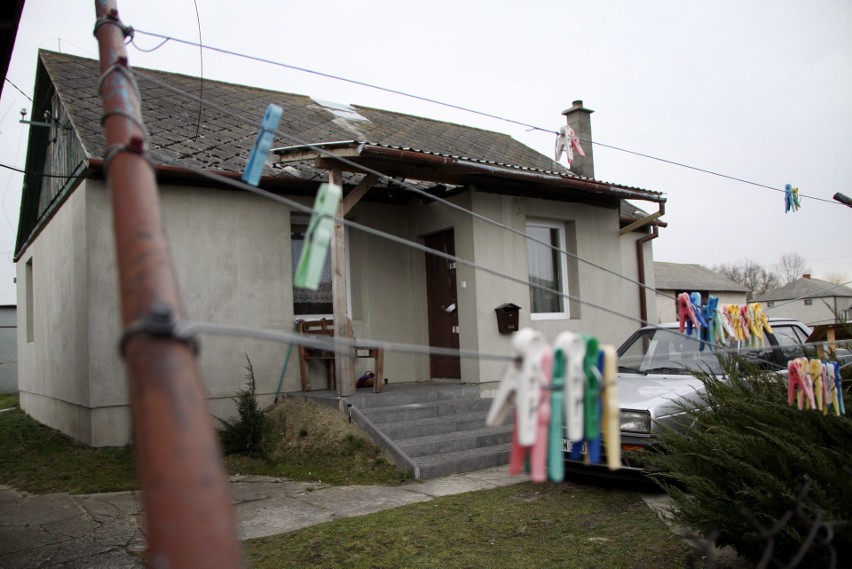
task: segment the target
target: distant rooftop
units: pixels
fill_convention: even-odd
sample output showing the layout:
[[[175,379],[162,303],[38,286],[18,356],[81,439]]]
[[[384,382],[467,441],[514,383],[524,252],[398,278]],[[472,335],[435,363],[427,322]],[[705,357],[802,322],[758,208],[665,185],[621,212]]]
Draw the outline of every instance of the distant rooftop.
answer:
[[[757,300],[762,301],[772,301],[789,300],[803,298],[852,297],[852,289],[845,286],[840,286],[832,282],[811,278],[800,278],[781,287],[763,293]]]
[[[748,292],[747,288],[716,272],[697,264],[685,264],[661,262],[654,262],[656,289],[694,291],[700,290],[734,292]]]

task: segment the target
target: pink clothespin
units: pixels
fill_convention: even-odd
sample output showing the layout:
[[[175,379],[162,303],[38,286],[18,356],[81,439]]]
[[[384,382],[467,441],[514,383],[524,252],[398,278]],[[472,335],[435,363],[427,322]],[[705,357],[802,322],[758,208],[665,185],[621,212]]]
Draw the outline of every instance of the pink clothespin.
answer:
[[[566,154],[569,167],[572,165],[574,158],[574,151],[585,157],[585,153],[580,143],[579,139],[571,127],[567,125],[563,125],[560,129],[556,144],[555,160],[558,162],[563,152]]]
[[[799,410],[802,410],[804,406],[804,399],[806,397],[811,409],[816,407],[813,389],[813,385],[808,373],[809,364],[808,359],[803,357],[792,360],[788,362],[788,404],[792,406],[795,398]]]
[[[549,381],[552,365],[552,350],[547,344],[543,334],[528,328],[524,328],[516,333],[512,339],[512,348],[515,361],[508,365],[486,418],[486,425],[491,426],[498,426],[503,423],[514,405],[515,409],[515,425],[510,460],[510,473],[517,474],[522,471],[524,461],[529,450],[536,442],[540,426],[538,417],[542,396],[542,384]],[[544,445],[545,457],[547,440],[545,436]]]
[[[566,429],[566,438],[572,442],[582,442],[584,434],[584,389],[585,375],[583,366],[586,350],[585,340],[578,334],[570,332],[562,332],[555,338],[554,347],[563,351],[567,357],[565,379],[564,413]]]
[[[700,323],[696,315],[689,293],[684,292],[678,295],[679,310],[680,332],[684,333],[687,328],[687,318],[696,330],[700,330]]]

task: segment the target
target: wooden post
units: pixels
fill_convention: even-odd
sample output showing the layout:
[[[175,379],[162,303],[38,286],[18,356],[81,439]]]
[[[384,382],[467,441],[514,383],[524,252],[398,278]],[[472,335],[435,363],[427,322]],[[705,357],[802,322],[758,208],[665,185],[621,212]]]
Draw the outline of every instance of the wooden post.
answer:
[[[347,304],[346,257],[344,225],[335,223],[331,246],[332,266],[333,313],[335,330],[334,338],[347,339],[353,338],[352,324],[347,312]],[[353,395],[355,391],[354,360],[354,347],[345,349],[345,355],[338,351],[335,358],[335,371],[338,395],[345,397]],[[342,187],[342,170],[332,168],[329,172],[329,181]],[[339,205],[336,217],[343,217],[343,206]]]

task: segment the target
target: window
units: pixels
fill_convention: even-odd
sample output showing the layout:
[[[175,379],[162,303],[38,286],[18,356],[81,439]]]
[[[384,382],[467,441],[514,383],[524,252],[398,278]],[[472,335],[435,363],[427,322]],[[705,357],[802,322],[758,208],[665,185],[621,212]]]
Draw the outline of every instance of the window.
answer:
[[[568,273],[564,255],[553,249],[535,241],[527,240],[529,279],[531,285],[538,285],[567,294]],[[530,286],[530,311],[533,319],[567,319],[569,315],[569,301],[562,295]],[[527,235],[561,250],[566,250],[564,225],[551,222],[529,220],[526,227]]]
[[[294,315],[299,316],[311,315],[316,316],[325,316],[333,314],[332,276],[331,267],[331,252],[328,253],[318,289],[314,290],[293,287]],[[291,242],[292,270],[295,277],[309,222],[308,218],[294,216],[291,220]]]
[[[813,303],[813,299],[809,298],[805,299],[804,300],[804,305],[807,306],[811,306]]]
[[[773,308],[775,305],[775,301],[768,301],[767,304],[767,308]]]

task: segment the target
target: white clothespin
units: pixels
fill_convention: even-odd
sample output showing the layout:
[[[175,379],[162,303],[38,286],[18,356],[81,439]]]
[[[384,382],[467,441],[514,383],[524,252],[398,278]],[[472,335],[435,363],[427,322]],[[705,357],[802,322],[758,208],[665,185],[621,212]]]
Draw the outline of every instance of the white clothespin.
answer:
[[[565,354],[567,358],[565,381],[565,419],[567,439],[572,442],[579,442],[583,440],[584,432],[583,414],[584,404],[584,387],[585,377],[583,365],[586,347],[584,339],[580,335],[569,332],[564,332],[558,335],[554,344],[554,349],[561,349]]]
[[[563,152],[566,154],[569,167],[573,164],[575,150],[582,156],[586,156],[578,138],[572,128],[566,124],[560,127],[559,134],[557,138],[556,144],[555,161],[558,162]]]
[[[548,347],[544,335],[529,328],[524,328],[515,333],[512,339],[513,356],[517,359],[508,365],[485,421],[488,426],[498,426],[503,423],[511,410],[514,401],[516,409],[516,428],[517,440],[520,445],[528,447],[535,443],[537,426],[537,411],[539,405],[543,370],[541,364]]]

